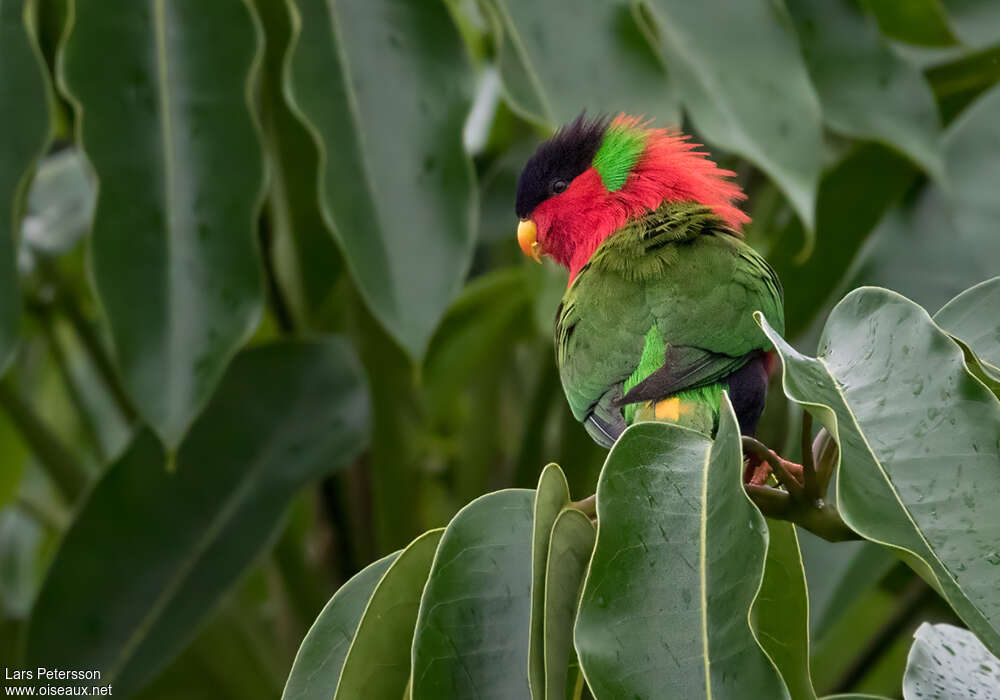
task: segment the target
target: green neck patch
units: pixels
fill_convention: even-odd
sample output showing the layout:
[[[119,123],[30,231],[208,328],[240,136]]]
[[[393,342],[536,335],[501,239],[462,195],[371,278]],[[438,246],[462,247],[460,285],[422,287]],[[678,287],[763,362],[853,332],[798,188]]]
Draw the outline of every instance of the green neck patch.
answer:
[[[600,175],[604,185],[610,192],[619,190],[624,186],[630,172],[637,162],[646,145],[646,134],[643,130],[613,123],[607,129],[602,143],[593,160],[593,165]]]

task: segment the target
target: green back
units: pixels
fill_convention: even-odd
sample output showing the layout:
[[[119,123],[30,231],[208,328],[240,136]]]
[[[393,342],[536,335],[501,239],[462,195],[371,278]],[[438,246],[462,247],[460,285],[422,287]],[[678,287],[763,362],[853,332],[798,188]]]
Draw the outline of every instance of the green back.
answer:
[[[680,389],[708,385],[738,368],[753,351],[771,349],[766,337],[753,320],[753,311],[760,310],[775,329],[783,330],[782,292],[776,274],[761,257],[728,229],[710,209],[696,203],[669,203],[606,238],[566,291],[557,316],[555,331],[558,364],[565,393],[576,419],[583,421],[593,412],[606,421],[623,421],[621,411],[610,402],[657,369],[656,355],[669,346],[685,349],[671,360],[676,364],[691,363],[691,385]]]

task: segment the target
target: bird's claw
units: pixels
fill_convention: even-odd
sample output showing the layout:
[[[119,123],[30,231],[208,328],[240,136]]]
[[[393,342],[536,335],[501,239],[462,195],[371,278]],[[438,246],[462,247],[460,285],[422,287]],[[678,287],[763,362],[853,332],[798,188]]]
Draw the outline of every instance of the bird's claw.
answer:
[[[815,441],[811,439],[811,417],[806,413],[802,425],[803,465],[784,459],[755,438],[743,436],[743,448],[750,459],[744,477],[747,494],[765,516],[794,522],[831,541],[858,539],[858,535],[845,524],[834,507],[825,502],[826,489],[838,458],[836,445],[827,433],[821,430]],[[776,485],[767,485],[773,474]]]

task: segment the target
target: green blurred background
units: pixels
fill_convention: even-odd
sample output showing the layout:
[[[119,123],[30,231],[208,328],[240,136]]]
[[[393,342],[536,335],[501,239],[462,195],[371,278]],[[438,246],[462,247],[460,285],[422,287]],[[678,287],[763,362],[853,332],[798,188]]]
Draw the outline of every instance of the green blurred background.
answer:
[[[958,292],[1000,271],[1000,4],[992,0],[649,0],[555,1],[501,0],[258,0],[250,1],[7,0],[0,4],[0,215],[0,656],[5,667],[51,652],[35,640],[58,634],[63,660],[96,645],[145,670],[131,675],[121,694],[149,698],[277,698],[304,632],[334,590],[361,567],[448,520],[463,504],[492,489],[533,486],[544,463],[560,463],[577,498],[591,494],[605,454],[570,416],[559,387],[550,334],[566,272],[524,260],[515,244],[514,190],[519,169],[541,139],[580,112],[642,114],[690,133],[738,177],[747,194],[748,237],[784,281],[789,340],[811,353],[826,312],[847,290],[866,283],[894,288],[933,312]],[[896,697],[911,633],[922,620],[951,620],[947,606],[905,567],[869,545],[826,543],[802,533],[812,609],[816,686],[823,692],[861,690]],[[774,391],[760,432],[764,441],[794,458],[800,415]],[[119,639],[91,619],[110,607],[149,624],[138,641]],[[159,604],[171,606],[167,617],[141,617]]]

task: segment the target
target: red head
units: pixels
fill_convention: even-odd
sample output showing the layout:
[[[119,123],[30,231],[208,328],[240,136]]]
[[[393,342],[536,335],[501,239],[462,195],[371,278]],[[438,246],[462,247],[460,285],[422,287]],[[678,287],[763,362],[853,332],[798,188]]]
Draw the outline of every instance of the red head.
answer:
[[[524,167],[518,184],[516,212],[521,221],[517,236],[524,252],[535,257],[545,253],[569,269],[572,280],[605,238],[631,220],[642,216],[668,201],[699,202],[711,208],[736,232],[750,219],[732,203],[745,197],[739,187],[728,179],[735,173],[720,169],[681,134],[648,127],[638,119],[621,114],[615,120],[578,118],[542,144]]]

